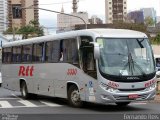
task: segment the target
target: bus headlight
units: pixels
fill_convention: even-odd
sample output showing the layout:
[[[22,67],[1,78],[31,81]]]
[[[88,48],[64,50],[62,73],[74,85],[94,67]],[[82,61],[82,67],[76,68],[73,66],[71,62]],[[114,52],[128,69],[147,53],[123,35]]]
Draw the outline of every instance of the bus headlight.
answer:
[[[156,88],[156,83],[155,83],[150,86],[151,87],[146,88],[146,91],[152,90],[152,89]]]
[[[109,92],[115,92],[119,89],[113,88],[111,87],[106,84],[105,84],[101,82],[100,87],[105,90]]]

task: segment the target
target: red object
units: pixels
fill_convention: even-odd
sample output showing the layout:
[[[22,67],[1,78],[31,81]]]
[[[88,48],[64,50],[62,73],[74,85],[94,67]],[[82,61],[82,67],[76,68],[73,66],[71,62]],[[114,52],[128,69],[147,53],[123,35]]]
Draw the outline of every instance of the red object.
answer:
[[[24,67],[26,66],[21,66],[20,65],[19,70],[18,76],[24,76],[22,77],[27,76],[33,76],[34,66],[30,66]]]
[[[108,85],[109,86],[113,88],[118,88],[119,86],[120,85],[114,82],[109,82]]]
[[[137,94],[132,94],[127,97],[130,99],[134,99],[139,97],[139,95]]]
[[[156,80],[151,80],[145,83],[145,88],[149,87],[150,86],[156,82]]]
[[[76,75],[77,73],[77,69],[68,69],[67,74],[68,75]]]

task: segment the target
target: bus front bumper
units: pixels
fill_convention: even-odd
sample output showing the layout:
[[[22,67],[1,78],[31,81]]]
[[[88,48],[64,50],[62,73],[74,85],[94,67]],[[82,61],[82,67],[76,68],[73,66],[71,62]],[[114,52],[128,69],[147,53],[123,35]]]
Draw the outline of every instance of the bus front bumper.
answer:
[[[122,102],[126,102],[139,101],[143,101],[154,100],[156,93],[156,89],[152,89],[154,90],[147,91],[143,91],[129,92],[122,92],[114,93],[106,92],[105,90],[101,90],[100,98],[100,102],[103,103],[111,103]],[[129,97],[132,96],[133,96],[133,98]]]

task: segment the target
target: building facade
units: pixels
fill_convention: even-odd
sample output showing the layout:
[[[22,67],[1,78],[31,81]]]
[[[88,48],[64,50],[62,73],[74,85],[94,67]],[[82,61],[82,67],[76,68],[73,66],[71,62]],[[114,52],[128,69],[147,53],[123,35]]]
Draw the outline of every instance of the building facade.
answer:
[[[103,21],[98,17],[94,15],[94,16],[91,17],[91,19],[89,19],[89,23],[92,24],[103,24]]]
[[[111,23],[122,22],[126,20],[127,14],[127,0],[105,0],[105,19],[106,23]]]
[[[156,24],[156,12],[154,8],[142,8],[141,11],[143,11],[144,17],[144,19],[148,17],[151,17]]]
[[[7,0],[0,0],[0,34],[2,34],[4,30],[5,31],[7,28],[8,24],[7,13],[8,15],[7,4]]]
[[[144,23],[144,16],[143,11],[138,10],[136,11],[132,11],[127,14],[127,20],[128,20],[133,23]]]
[[[8,0],[8,7],[9,15],[8,13],[9,23],[9,27],[11,28],[15,27],[20,28],[22,26],[26,26],[24,25],[30,24],[28,23],[32,20],[36,20],[39,21],[39,16],[38,9],[35,8],[38,7],[38,0]],[[25,7],[23,8],[31,6],[34,5],[35,9],[21,9],[21,8]]]
[[[87,25],[89,23],[88,18],[88,13],[86,12],[76,12],[72,11],[74,12],[70,14],[76,16],[83,18],[81,19],[85,20],[83,21],[79,18],[63,14],[64,13],[64,10],[62,6],[61,12],[62,14],[57,14],[57,28],[58,30],[56,31],[67,31],[72,30],[74,29],[76,24],[85,24],[84,21],[85,21]]]

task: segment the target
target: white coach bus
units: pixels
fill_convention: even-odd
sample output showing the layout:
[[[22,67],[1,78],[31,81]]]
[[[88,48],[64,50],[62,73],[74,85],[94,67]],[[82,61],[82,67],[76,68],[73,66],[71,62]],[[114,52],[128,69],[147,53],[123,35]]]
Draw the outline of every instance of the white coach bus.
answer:
[[[154,99],[156,91],[156,77],[155,79],[156,72],[154,59],[151,47],[147,36],[143,33],[131,30],[115,29],[90,29],[84,30],[74,31],[36,38],[11,42],[3,45],[3,62],[2,67],[3,87],[15,91],[21,91],[22,97],[26,99],[32,95],[32,97],[36,94],[62,98],[66,98],[73,107],[81,107],[84,101],[103,104],[111,103],[115,103],[118,105],[127,105],[133,101],[141,101]]]

